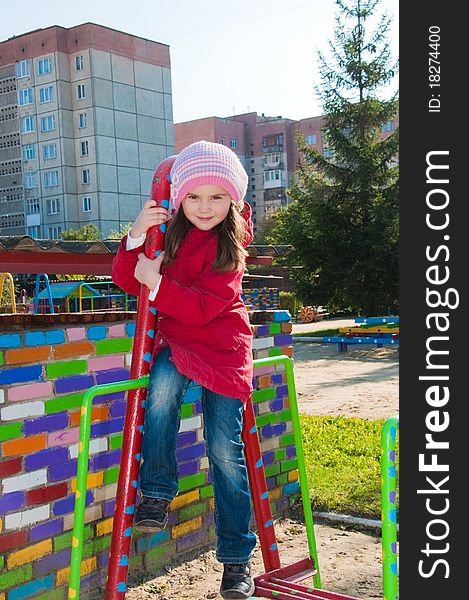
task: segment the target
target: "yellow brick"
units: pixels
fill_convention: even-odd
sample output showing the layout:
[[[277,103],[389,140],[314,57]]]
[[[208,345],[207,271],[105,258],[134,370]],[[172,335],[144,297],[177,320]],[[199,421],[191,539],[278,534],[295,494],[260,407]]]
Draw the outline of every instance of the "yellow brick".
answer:
[[[215,502],[214,498],[210,498],[209,501],[209,509],[213,511],[215,508]]]
[[[6,597],[4,593],[0,593],[0,600],[5,600]]]
[[[80,572],[82,577],[88,574],[93,571],[97,569],[97,557],[92,557],[88,559],[83,561],[82,560]],[[64,584],[68,584],[70,575],[70,567],[66,567],[58,571],[56,577],[56,587]]]
[[[96,524],[96,534],[97,536],[101,536],[106,534],[112,532],[113,526],[113,517],[112,517]]]
[[[100,486],[102,485],[104,478],[104,473],[105,472],[101,471],[100,472],[94,473],[89,474],[87,478],[87,489]],[[75,478],[72,482],[72,491],[75,492],[76,490],[76,480]]]
[[[173,527],[171,532],[172,538],[176,538],[181,537],[186,534],[197,530],[201,529],[202,525],[202,519],[200,516]]]
[[[282,496],[282,489],[281,487],[277,487],[269,491],[269,496],[270,500],[277,500],[281,498]]]
[[[0,533],[2,532],[3,528],[3,522],[1,518],[0,519]],[[1,597],[0,599],[1,600]]]
[[[7,559],[7,565],[8,569],[31,562],[48,554],[52,554],[52,540],[49,539],[34,545],[12,553]]]
[[[288,474],[288,479],[290,482],[299,480],[298,479],[298,470],[295,469],[295,470],[290,471]]]
[[[200,494],[198,489],[189,492],[180,496],[176,496],[173,500],[170,505],[170,510],[175,510],[181,507],[196,501],[199,500]]]

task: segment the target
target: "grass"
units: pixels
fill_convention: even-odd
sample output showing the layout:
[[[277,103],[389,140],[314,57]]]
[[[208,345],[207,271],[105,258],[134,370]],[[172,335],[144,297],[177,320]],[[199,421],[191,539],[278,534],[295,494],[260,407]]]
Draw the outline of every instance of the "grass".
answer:
[[[381,430],[385,420],[373,421],[355,418],[312,416],[301,415],[301,422],[306,471],[308,478],[311,501],[313,510],[347,514],[376,519],[381,519]],[[398,482],[399,463],[398,440],[396,446],[396,469]],[[397,493],[397,508],[399,500]]]
[[[296,333],[292,334],[294,338],[295,337],[300,337],[298,336],[304,337],[314,337],[333,336],[340,335],[339,333],[339,329],[337,328],[333,328],[335,329],[327,329],[316,331]]]

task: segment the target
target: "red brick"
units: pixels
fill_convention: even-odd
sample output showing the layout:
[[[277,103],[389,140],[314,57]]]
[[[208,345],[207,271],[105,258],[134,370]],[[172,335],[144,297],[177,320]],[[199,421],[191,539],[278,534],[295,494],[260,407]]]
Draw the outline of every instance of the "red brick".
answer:
[[[0,553],[22,546],[25,546],[27,543],[28,533],[27,529],[22,531],[16,532],[6,535],[0,536]]]
[[[26,492],[27,504],[30,505],[37,504],[41,504],[63,497],[67,496],[68,492],[68,487],[67,483],[63,482],[58,484],[40,488],[33,489]]]
[[[22,468],[22,457],[18,457],[13,459],[4,461],[0,463],[0,477],[4,477],[12,475],[20,472]]]

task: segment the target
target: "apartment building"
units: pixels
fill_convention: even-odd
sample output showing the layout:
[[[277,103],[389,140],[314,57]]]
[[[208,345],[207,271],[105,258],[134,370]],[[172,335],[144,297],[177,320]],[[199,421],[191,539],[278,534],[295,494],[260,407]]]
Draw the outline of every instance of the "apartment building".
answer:
[[[92,23],[85,23],[71,28],[55,26],[26,33],[0,42],[0,235],[30,235],[36,238],[58,239],[63,230],[94,223],[106,238],[111,230],[134,219],[149,194],[154,170],[164,158],[174,153],[170,58],[169,46]]]
[[[326,155],[332,151],[324,146],[322,131],[324,116],[311,117],[300,120],[287,119],[280,116],[272,117],[251,112],[223,118],[211,117],[174,124],[176,153],[192,142],[202,139],[227,145],[237,153],[244,166],[249,177],[247,199],[253,210],[254,231],[258,231],[266,220],[280,208],[285,208],[291,200],[287,191],[294,181],[300,158],[296,137],[298,131],[304,136],[306,143],[314,147]],[[397,120],[382,125],[382,136],[387,137],[397,126]]]

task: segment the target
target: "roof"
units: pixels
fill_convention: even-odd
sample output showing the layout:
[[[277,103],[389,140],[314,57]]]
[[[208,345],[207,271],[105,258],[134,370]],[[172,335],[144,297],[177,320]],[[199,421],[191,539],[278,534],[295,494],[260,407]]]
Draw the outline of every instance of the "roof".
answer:
[[[82,281],[66,281],[68,282],[50,283],[50,290],[52,298],[59,299],[65,298],[73,294],[73,295],[79,296],[79,289],[82,285],[82,297],[87,297],[91,296],[95,297],[99,297],[102,295],[90,285]],[[41,300],[44,299],[48,299],[47,287],[45,288],[38,294],[37,298]]]

